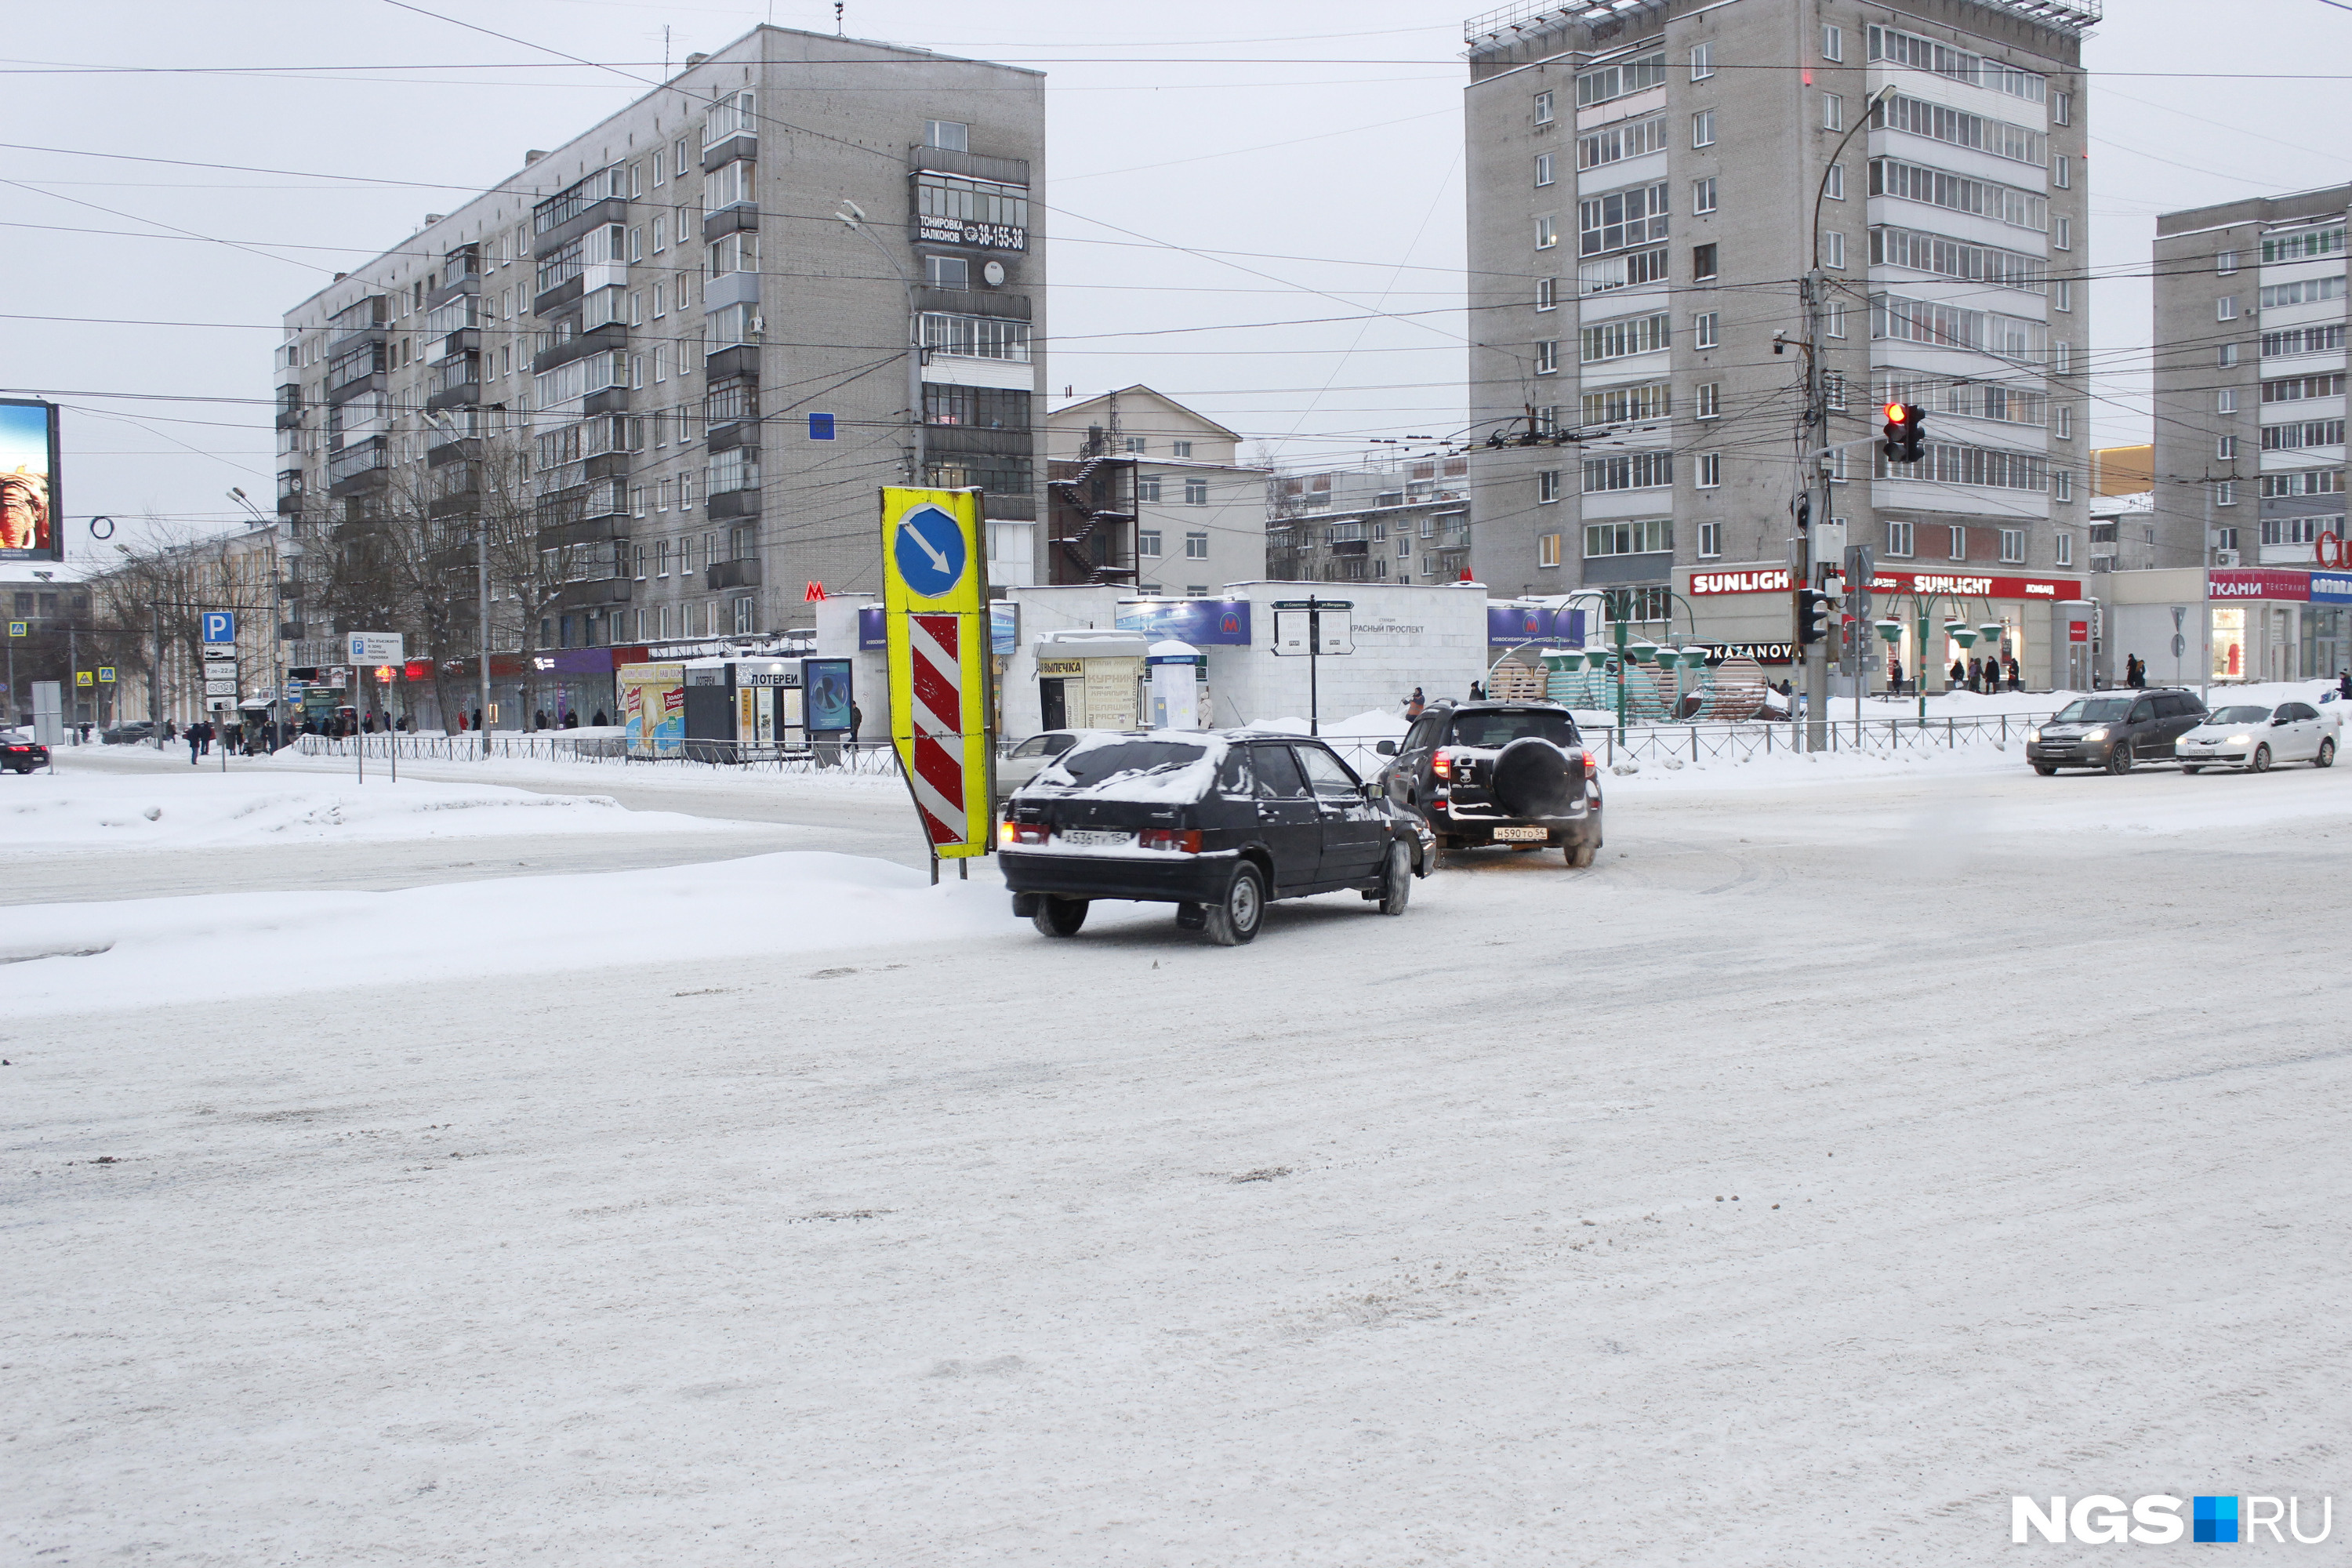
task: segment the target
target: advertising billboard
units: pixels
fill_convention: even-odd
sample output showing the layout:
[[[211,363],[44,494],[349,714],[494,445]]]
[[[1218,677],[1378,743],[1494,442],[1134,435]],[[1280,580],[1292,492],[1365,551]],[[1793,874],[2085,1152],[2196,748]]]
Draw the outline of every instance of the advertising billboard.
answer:
[[[807,728],[813,733],[845,732],[853,729],[854,700],[852,676],[853,661],[846,658],[811,658],[804,660]]]
[[[1122,601],[1116,609],[1116,628],[1140,631],[1152,637],[1182,640],[1197,646],[1249,646],[1251,642],[1251,605],[1249,601],[1189,598]]]
[[[0,400],[0,561],[63,560],[61,515],[58,510],[58,476],[60,451],[58,412],[55,405],[37,401]]]

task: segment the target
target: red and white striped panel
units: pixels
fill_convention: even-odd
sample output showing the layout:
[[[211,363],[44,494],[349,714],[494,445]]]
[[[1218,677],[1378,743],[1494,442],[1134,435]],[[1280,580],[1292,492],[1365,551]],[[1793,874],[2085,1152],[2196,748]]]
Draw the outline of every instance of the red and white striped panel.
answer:
[[[955,615],[916,615],[908,616],[913,742],[912,776],[916,803],[935,844],[961,843],[968,837],[964,764],[964,697],[960,653],[961,618]]]

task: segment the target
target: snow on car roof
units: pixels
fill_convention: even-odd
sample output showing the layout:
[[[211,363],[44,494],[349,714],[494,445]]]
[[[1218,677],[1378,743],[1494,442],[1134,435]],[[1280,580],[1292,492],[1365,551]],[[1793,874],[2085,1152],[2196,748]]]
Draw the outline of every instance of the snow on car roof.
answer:
[[[1087,736],[1042,769],[1035,781],[1072,796],[1130,802],[1177,802],[1196,800],[1209,790],[1230,745],[1226,735],[1213,731],[1159,731],[1141,733],[1108,732]],[[1094,771],[1086,765],[1090,758],[1110,764],[1112,772],[1086,783],[1070,770],[1076,763],[1083,773]],[[1110,760],[1100,755],[1116,748],[1131,748],[1133,755]]]

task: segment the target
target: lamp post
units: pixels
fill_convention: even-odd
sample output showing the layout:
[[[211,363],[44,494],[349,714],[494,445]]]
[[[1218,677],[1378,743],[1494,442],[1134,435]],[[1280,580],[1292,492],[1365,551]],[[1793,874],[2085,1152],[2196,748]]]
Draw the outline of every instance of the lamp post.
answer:
[[[906,272],[889,250],[866,226],[866,213],[855,203],[844,197],[835,215],[845,226],[871,242],[898,277],[905,292],[908,323],[908,416],[911,431],[912,447],[909,483],[919,488],[925,484],[928,463],[926,423],[922,405],[922,356],[920,318],[912,284]]]
[[[489,758],[487,729],[492,710],[490,692],[490,596],[487,517],[478,514],[475,521],[478,563],[478,672],[480,728],[477,735],[478,755],[486,763]],[[454,424],[443,411],[427,409],[425,416],[454,443],[461,439]],[[361,679],[358,668],[354,664],[354,686]],[[444,730],[446,734],[446,719],[444,715]]]
[[[285,731],[281,708],[285,678],[283,640],[277,635],[280,601],[279,594],[281,568],[277,525],[264,517],[241,487],[232,487],[227,494],[254,517],[256,526],[268,529],[270,543],[270,595],[268,605],[272,679],[272,697],[268,709],[273,736],[282,740]],[[271,742],[273,751],[277,742],[275,739]]]

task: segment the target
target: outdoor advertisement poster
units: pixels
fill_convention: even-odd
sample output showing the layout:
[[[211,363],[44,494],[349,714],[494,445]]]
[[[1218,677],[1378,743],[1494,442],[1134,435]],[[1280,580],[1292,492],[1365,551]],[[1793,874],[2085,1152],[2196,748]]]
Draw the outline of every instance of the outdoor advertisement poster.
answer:
[[[0,400],[0,561],[60,560],[64,557],[58,500],[60,442],[58,411],[54,405],[37,401]]]
[[[803,660],[807,728],[811,734],[848,731],[851,728],[854,696],[852,672],[853,661],[847,658],[811,658]]]
[[[644,663],[625,666],[615,673],[628,752],[641,758],[677,752],[684,740],[684,667],[677,663]]]
[[[1251,602],[1244,600],[1184,599],[1121,601],[1116,611],[1117,629],[1139,631],[1155,639],[1178,639],[1199,647],[1251,645]]]

